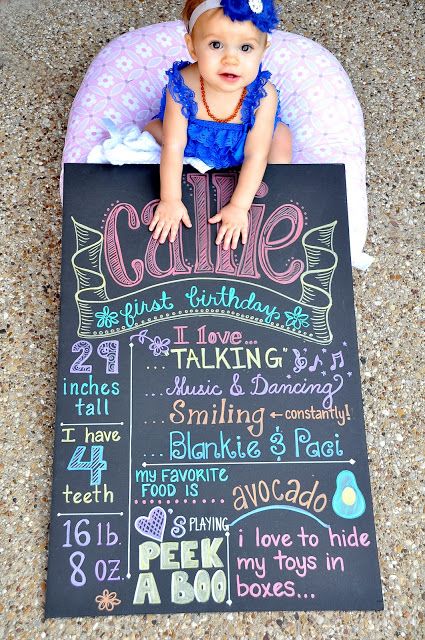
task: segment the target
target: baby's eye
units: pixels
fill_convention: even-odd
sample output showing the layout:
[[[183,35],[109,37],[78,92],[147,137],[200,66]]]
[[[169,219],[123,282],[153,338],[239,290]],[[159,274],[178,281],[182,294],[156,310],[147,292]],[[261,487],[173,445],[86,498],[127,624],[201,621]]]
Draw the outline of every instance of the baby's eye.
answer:
[[[241,50],[244,52],[248,52],[254,48],[250,45],[248,44],[244,44],[241,46]]]
[[[219,41],[211,41],[209,46],[213,49],[220,49],[222,46],[221,42]]]

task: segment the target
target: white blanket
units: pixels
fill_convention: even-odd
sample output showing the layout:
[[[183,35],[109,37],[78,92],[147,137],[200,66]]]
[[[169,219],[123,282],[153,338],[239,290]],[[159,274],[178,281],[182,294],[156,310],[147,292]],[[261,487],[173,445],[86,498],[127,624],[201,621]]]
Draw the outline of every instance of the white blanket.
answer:
[[[127,164],[160,164],[161,148],[151,134],[146,131],[141,132],[137,125],[126,125],[120,129],[109,119],[104,118],[103,121],[110,135],[110,137],[93,148],[88,155],[87,162],[92,163],[120,165]],[[204,173],[212,168],[199,159],[191,157],[185,157],[183,162],[192,166],[202,173]]]

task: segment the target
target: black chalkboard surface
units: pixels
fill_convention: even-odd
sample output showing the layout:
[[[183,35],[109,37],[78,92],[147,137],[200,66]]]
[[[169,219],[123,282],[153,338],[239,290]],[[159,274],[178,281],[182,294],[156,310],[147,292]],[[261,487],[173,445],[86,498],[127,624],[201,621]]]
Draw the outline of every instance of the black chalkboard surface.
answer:
[[[269,166],[251,209],[248,243],[233,252],[214,245],[217,228],[207,220],[229,200],[237,179],[236,169],[202,175],[187,167],[183,177],[184,200],[194,224],[191,230],[183,229],[174,244],[158,245],[147,229],[160,193],[158,166],[65,165],[62,281],[55,451],[46,615],[50,617],[195,611],[294,610],[378,610],[383,606],[377,557],[362,408],[349,250],[344,169],[342,165]]]

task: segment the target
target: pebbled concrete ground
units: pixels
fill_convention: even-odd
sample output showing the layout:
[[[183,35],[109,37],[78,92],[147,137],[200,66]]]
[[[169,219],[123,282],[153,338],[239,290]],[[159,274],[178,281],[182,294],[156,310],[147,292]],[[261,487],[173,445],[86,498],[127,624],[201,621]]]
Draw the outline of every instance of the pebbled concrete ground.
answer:
[[[1,177],[0,206],[1,268],[2,272],[0,337],[2,346],[1,446],[0,469],[2,481],[0,635],[7,640],[74,639],[135,639],[328,640],[425,639],[423,563],[424,444],[421,419],[423,411],[420,388],[424,374],[421,356],[420,307],[423,282],[420,205],[424,205],[422,155],[424,123],[420,103],[424,72],[423,25],[424,3],[416,0],[325,1],[285,0],[282,28],[314,39],[332,51],[347,70],[364,110],[368,151],[368,188],[370,227],[366,251],[377,258],[368,273],[354,275],[358,330],[369,457],[385,604],[384,613],[243,613],[239,614],[117,617],[102,619],[43,620],[54,423],[60,263],[61,214],[58,179],[67,118],[73,99],[91,60],[110,39],[139,26],[179,17],[179,5],[161,0],[153,3],[128,0],[5,0],[0,2],[0,143]]]

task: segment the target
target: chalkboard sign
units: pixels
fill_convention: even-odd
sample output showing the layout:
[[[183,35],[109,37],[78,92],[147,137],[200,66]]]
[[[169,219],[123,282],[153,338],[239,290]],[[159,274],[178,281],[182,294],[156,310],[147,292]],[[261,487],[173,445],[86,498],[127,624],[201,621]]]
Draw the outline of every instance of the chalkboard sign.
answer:
[[[65,166],[62,279],[55,451],[46,613],[48,617],[146,613],[266,610],[378,610],[382,605],[361,398],[348,236],[344,166],[269,166],[251,208],[248,243],[234,251],[215,246],[217,227],[207,220],[229,200],[238,178],[237,169],[202,175],[189,168],[183,172],[184,201],[194,224],[191,230],[183,228],[174,245],[156,243],[147,228],[158,201],[159,175],[157,166],[70,165]]]

